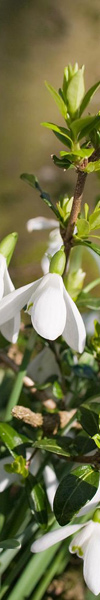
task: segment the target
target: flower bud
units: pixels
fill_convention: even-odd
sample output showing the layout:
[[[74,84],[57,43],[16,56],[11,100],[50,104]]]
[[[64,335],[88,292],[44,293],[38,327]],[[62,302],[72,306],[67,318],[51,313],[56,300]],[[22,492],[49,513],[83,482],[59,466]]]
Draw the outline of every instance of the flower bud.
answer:
[[[95,522],[100,523],[100,508],[99,508],[97,509],[96,509],[95,513],[94,511],[93,520]]]
[[[65,256],[64,246],[62,246],[59,251],[55,253],[51,260],[50,265],[49,272],[52,273],[56,273],[62,276],[65,268],[66,262],[66,254]]]

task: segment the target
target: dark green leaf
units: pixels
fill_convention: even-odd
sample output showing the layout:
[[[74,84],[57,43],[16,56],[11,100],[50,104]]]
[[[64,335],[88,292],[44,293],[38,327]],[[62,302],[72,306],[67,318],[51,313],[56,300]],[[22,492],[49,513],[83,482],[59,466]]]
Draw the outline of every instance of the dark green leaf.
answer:
[[[53,204],[48,193],[44,192],[41,188],[39,184],[38,180],[35,176],[31,174],[24,173],[22,174],[21,174],[20,178],[26,182],[32,187],[37,189],[40,193],[40,196],[48,206],[56,215],[58,218],[58,212],[56,208]]]
[[[29,505],[31,510],[34,515],[35,512],[36,519],[40,525],[44,528],[47,524],[47,505],[45,492],[41,484],[36,482],[35,478],[31,475],[29,473],[29,476],[26,482],[26,488]]]
[[[64,159],[60,159],[55,155],[53,155],[53,161],[56,166],[64,169],[67,170],[70,168],[73,168],[73,165],[67,160],[63,158]]]
[[[63,478],[61,482],[57,489],[57,490],[54,501],[54,510],[56,518],[61,526],[66,525],[86,502],[92,498],[95,493],[96,490],[94,486],[82,480],[74,475],[69,475]]]
[[[97,414],[90,409],[92,408],[88,408],[81,405],[80,409],[79,410],[79,420],[84,430],[92,437],[97,433],[98,433],[99,429],[99,418],[98,414]]]
[[[36,448],[40,448],[44,450],[52,452],[59,455],[66,456],[70,456],[70,455],[67,449],[64,449],[63,446],[63,438],[61,438],[61,444],[57,442],[57,438],[54,438],[54,436],[51,438],[44,438],[40,440],[37,440],[34,445]]]
[[[14,539],[10,539],[6,540],[0,541],[0,548],[5,549],[9,549],[20,548],[21,546],[20,542],[18,540]]]
[[[91,87],[85,95],[81,103],[79,111],[80,115],[81,117],[81,115],[86,108],[88,104],[92,98],[93,96],[100,86],[100,81],[98,82]]]

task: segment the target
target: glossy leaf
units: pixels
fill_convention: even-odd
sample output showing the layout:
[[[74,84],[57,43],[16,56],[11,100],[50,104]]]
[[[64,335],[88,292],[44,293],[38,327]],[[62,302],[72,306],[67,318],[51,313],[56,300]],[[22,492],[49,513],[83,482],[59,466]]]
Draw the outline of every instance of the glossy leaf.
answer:
[[[4,422],[5,423],[1,422],[3,423],[0,423],[0,437],[5,446],[9,449],[10,453],[14,456],[15,455],[14,450],[15,448],[25,442],[25,443],[28,441],[26,436],[22,435],[21,435],[13,428],[8,424]]]
[[[92,407],[89,408],[81,405],[80,410],[79,408],[79,413],[80,415],[79,420],[84,430],[92,437],[97,433],[98,433],[99,429],[99,415],[92,411]]]
[[[91,156],[93,152],[94,148],[80,148],[76,150],[75,151],[73,146],[73,148],[72,155],[80,158],[86,158]],[[62,156],[69,155],[69,153],[64,151],[61,151],[60,154]]]
[[[66,170],[70,169],[68,168],[73,168],[73,165],[67,160],[63,158],[64,159],[60,159],[55,155],[53,155],[53,161],[55,165]]]
[[[55,89],[54,87],[50,85],[46,80],[45,83],[45,84],[48,90],[51,94],[58,107],[58,108],[60,111],[65,120],[66,120],[67,116],[67,110],[66,105],[60,95]]]
[[[35,478],[31,475],[29,473],[29,476],[26,482],[26,488],[28,500],[31,511],[34,515],[35,512],[36,519],[38,522],[43,528],[46,527],[47,523],[47,507],[45,491],[40,483],[36,483]]]
[[[36,448],[41,448],[39,449],[45,450],[49,452],[52,452],[59,455],[59,454],[63,456],[70,456],[70,454],[68,450],[69,446],[69,443],[68,446],[66,441],[66,450],[65,447],[65,441],[63,444],[63,438],[60,439],[58,444],[57,438],[53,437],[51,438],[47,438],[45,437],[44,439],[38,440],[34,444]]]
[[[54,510],[56,518],[61,526],[66,525],[73,517],[85,503],[86,501],[91,499],[96,491],[93,485],[91,485],[85,481],[81,480],[81,478],[77,477],[74,475],[69,475],[63,478],[61,482],[57,489],[54,501]]]
[[[10,262],[16,245],[18,237],[18,234],[15,232],[10,234],[1,241],[0,246],[0,253],[5,257],[7,262],[7,266],[8,266]]]
[[[98,82],[91,87],[85,95],[81,103],[79,111],[80,115],[81,117],[81,115],[86,108],[88,104],[97,90],[99,89],[100,85],[100,81]]]

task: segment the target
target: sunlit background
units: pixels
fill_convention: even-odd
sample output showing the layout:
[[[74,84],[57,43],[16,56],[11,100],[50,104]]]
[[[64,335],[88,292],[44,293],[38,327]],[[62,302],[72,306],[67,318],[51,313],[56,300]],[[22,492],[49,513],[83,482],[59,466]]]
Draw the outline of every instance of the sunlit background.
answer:
[[[16,286],[30,281],[41,274],[40,261],[46,247],[48,232],[34,233],[29,234],[26,229],[26,221],[33,216],[42,215],[50,217],[50,212],[40,199],[37,192],[20,180],[20,174],[26,171],[37,175],[43,188],[51,194],[53,200],[57,200],[62,191],[73,193],[75,182],[75,175],[72,171],[66,174],[53,165],[51,158],[52,153],[59,153],[60,145],[53,133],[41,127],[41,121],[48,120],[63,125],[63,121],[57,108],[44,85],[45,78],[58,89],[62,82],[63,70],[67,63],[78,61],[80,66],[85,62],[86,72],[85,76],[86,88],[100,79],[100,0],[84,0],[84,3],[77,0],[0,0],[0,28],[1,96],[0,100],[1,124],[0,163],[0,203],[1,208],[0,229],[0,238],[15,230],[19,232],[19,240],[10,267],[10,272]],[[92,207],[97,195],[100,193],[100,183],[96,176],[90,175],[86,184],[84,198]],[[95,112],[100,109],[100,91],[98,91],[90,106],[90,111]],[[97,273],[97,266],[94,271]]]

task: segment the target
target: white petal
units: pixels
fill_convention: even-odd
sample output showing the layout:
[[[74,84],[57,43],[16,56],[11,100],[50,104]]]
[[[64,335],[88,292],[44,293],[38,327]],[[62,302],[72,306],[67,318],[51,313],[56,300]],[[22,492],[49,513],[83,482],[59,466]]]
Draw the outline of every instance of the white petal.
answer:
[[[81,316],[75,304],[69,295],[64,286],[64,299],[66,304],[67,314],[66,324],[63,332],[63,336],[68,345],[75,351],[81,353],[83,352],[85,344],[86,336],[85,328],[82,317]]]
[[[45,253],[41,261],[41,264],[42,270],[45,276],[49,271],[49,269],[50,261],[47,255]]]
[[[4,255],[0,254],[0,300],[2,299],[4,292],[4,274],[6,266],[6,259],[2,256]]]
[[[81,525],[81,531],[77,534],[76,535],[71,542],[69,547],[69,551],[73,554],[75,553],[79,556],[81,556],[79,550],[77,549],[81,549],[83,552],[83,557],[84,555],[84,549],[86,548],[87,544],[87,540],[89,539],[94,527],[94,525],[93,521],[89,521],[88,523],[82,524]]]
[[[15,289],[11,279],[8,271],[7,266],[5,266],[4,279],[4,296],[8,294],[14,290]]]
[[[32,475],[36,476],[39,469],[41,465],[42,459],[41,452],[40,451],[36,452],[36,455],[34,456],[33,457],[30,464],[29,470]],[[31,449],[31,454],[33,453],[33,449]]]
[[[93,513],[96,507],[100,502],[100,482],[97,490],[92,499],[86,503],[83,507],[83,508],[80,509],[76,516],[77,517],[79,517],[89,513],[92,509]]]
[[[66,308],[65,303],[63,297],[63,293],[62,280],[60,276],[56,274],[49,274],[42,279],[45,280],[45,287],[43,281],[43,287],[42,285],[38,287],[38,296],[35,300],[33,306],[31,310],[31,318],[34,329],[36,330],[38,334],[47,339],[54,340],[61,335],[64,328],[65,323],[66,319]]]
[[[57,221],[54,219],[48,219],[44,217],[40,216],[42,217],[38,217],[28,220],[26,226],[27,226],[27,230],[30,232],[34,230],[38,230],[51,229],[54,227],[59,227],[59,221]]]
[[[45,347],[28,365],[27,374],[33,381],[38,382],[41,386],[43,382],[53,375],[58,375],[60,374],[60,370],[56,361],[54,354],[49,347]]]
[[[48,499],[52,510],[53,510],[53,503],[55,495],[58,485],[58,481],[55,473],[53,469],[48,464],[44,469],[43,473],[44,477]]]
[[[0,301],[2,299],[4,292],[4,279],[2,275],[2,274],[0,269]]]
[[[39,279],[37,281],[17,289],[6,295],[0,302],[0,326],[4,323],[11,319],[15,316],[18,311],[22,309],[29,300],[33,290],[37,288]]]
[[[94,530],[87,544],[87,548],[85,552],[84,564],[84,568],[83,573],[85,581],[87,585],[93,594],[98,595],[100,592],[100,524],[95,522],[94,526]]]
[[[67,538],[73,534],[82,527],[81,523],[80,525],[68,525],[63,527],[59,527],[59,528],[52,531],[46,534],[34,542],[31,547],[31,551],[34,552],[40,552],[63,540]]]
[[[3,324],[0,328],[0,330],[2,334],[8,341],[13,343],[14,345],[17,341],[20,327],[20,313],[21,312],[17,313],[15,317],[14,317],[8,321],[4,323]]]

